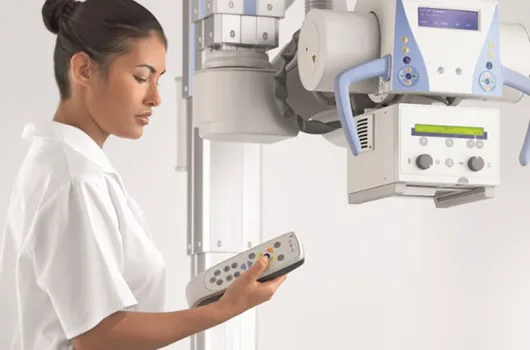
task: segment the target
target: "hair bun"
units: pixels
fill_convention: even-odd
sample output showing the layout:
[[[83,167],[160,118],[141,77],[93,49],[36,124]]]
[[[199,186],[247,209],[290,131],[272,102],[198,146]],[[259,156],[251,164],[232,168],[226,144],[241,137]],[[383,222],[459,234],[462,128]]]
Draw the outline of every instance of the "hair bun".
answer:
[[[80,3],[74,0],[46,0],[42,8],[42,15],[44,23],[47,29],[54,34],[59,34],[60,24],[68,18],[72,14],[75,9]]]

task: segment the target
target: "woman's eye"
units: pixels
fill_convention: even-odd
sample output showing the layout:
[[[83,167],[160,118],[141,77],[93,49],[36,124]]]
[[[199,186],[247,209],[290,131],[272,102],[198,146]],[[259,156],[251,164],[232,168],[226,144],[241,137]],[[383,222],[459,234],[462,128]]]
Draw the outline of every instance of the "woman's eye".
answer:
[[[143,79],[137,76],[134,76],[137,81],[141,83],[143,83],[147,81],[146,79]]]

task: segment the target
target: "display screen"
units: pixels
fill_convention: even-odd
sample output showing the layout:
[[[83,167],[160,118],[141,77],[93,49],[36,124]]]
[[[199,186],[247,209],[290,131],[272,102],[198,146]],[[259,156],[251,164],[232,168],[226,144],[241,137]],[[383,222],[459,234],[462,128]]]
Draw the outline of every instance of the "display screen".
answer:
[[[418,25],[421,27],[446,28],[450,29],[473,30],[479,30],[479,13],[475,11],[454,10],[446,9],[434,8],[418,7]]]
[[[453,126],[441,125],[416,124],[414,129],[415,133],[420,134],[427,134],[450,135],[457,136],[459,135],[464,136],[479,137],[484,137],[485,133],[484,128],[480,127]]]

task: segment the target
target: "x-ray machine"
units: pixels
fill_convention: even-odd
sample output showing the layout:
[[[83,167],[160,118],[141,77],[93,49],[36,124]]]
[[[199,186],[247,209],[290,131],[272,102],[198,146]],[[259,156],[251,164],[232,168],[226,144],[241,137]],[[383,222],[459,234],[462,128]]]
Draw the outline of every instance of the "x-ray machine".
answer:
[[[500,185],[500,109],[463,106],[462,101],[486,101],[516,103],[530,93],[530,40],[524,25],[500,23],[500,7],[497,2],[488,0],[357,0],[353,11],[347,11],[346,1],[305,0],[306,15],[301,27],[271,61],[267,52],[279,47],[279,24],[293,0],[183,0],[184,26],[183,77],[177,79],[179,95],[177,169],[188,174],[188,253],[192,259],[192,277],[212,266],[261,243],[261,145],[284,141],[303,133],[321,136],[338,147],[344,148],[347,165],[347,201],[353,205],[393,197],[429,198],[437,208],[448,208],[494,198],[495,188]],[[192,337],[192,350],[257,350],[257,326],[255,309],[227,323]],[[519,160],[523,166],[530,162],[530,135],[513,135],[522,139]]]

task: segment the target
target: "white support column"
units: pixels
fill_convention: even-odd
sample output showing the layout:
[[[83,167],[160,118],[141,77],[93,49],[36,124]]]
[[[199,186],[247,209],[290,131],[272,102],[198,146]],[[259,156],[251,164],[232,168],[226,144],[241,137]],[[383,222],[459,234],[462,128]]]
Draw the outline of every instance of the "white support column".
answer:
[[[187,253],[192,260],[192,276],[228,258],[261,242],[261,229],[262,149],[261,145],[202,141],[192,123],[192,80],[195,64],[194,30],[191,18],[192,0],[183,0],[183,45],[183,78],[177,78],[178,103],[177,138],[177,171],[187,171],[188,233],[188,242]],[[191,350],[257,350],[257,322],[255,309],[250,311],[212,329],[200,333],[192,337]]]
[[[261,147],[256,145],[225,143],[215,143],[199,139],[200,146],[194,147],[193,168],[189,173],[196,173],[188,190],[192,195],[193,228],[190,237],[188,254],[192,257],[192,276],[246,249],[255,245],[261,241]],[[224,324],[194,336],[192,340],[192,350],[256,350],[256,311],[252,310]]]
[[[192,276],[228,258],[261,242],[261,183],[262,151],[261,145],[215,142],[199,139],[196,128],[189,128],[191,115],[191,99],[180,99],[184,107],[179,110],[177,162],[177,171],[187,171],[188,184],[187,188],[188,204],[188,240],[187,253],[191,258]],[[257,350],[256,337],[256,310],[250,310],[244,314],[216,327],[192,337],[192,350]],[[182,132],[183,127],[188,127],[187,133]]]

